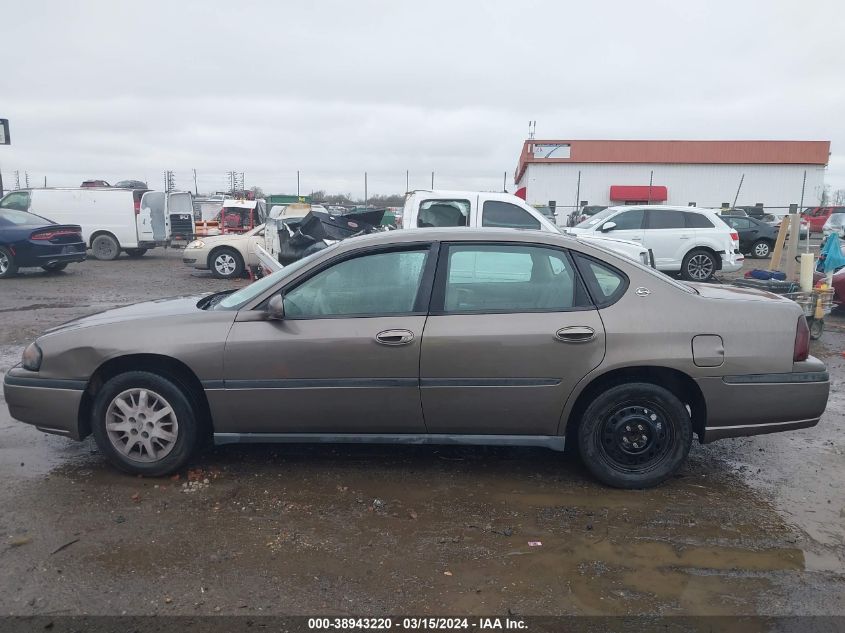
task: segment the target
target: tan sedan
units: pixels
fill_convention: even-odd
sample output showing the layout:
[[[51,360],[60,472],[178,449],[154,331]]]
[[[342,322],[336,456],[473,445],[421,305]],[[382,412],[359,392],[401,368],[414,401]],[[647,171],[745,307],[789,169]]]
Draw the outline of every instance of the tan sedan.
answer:
[[[250,267],[257,266],[259,262],[255,252],[255,244],[264,245],[264,224],[242,234],[232,234],[202,237],[187,244],[183,253],[183,263],[192,267],[203,270],[209,269],[215,277],[223,279],[232,279],[241,278],[245,270]]]
[[[205,437],[218,442],[364,442],[543,446],[560,451],[567,440],[576,443],[588,468],[603,482],[618,487],[646,487],[660,483],[683,467],[694,434],[701,441],[814,426],[825,409],[830,383],[824,364],[808,355],[808,328],[800,308],[793,302],[761,292],[720,285],[686,284],[575,238],[546,232],[461,228],[394,231],[345,240],[235,292],[143,303],[80,319],[46,332],[27,348],[21,365],[7,372],[3,389],[12,416],[46,431],[80,439],[92,432],[102,452],[119,468],[137,474],[162,475],[183,467]]]

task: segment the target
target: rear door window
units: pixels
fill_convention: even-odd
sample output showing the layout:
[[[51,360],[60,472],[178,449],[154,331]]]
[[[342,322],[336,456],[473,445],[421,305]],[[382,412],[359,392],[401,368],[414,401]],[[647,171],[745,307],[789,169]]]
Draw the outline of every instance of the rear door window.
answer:
[[[682,212],[673,210],[655,209],[649,210],[647,229],[671,229],[686,228],[686,223]]]
[[[541,229],[540,221],[535,218],[525,210],[513,204],[505,202],[489,200],[484,202],[482,213],[482,227],[489,227],[511,228],[526,229]]]
[[[425,200],[420,205],[417,221],[417,227],[455,227],[468,226],[470,210],[470,201],[457,199],[452,200]]]

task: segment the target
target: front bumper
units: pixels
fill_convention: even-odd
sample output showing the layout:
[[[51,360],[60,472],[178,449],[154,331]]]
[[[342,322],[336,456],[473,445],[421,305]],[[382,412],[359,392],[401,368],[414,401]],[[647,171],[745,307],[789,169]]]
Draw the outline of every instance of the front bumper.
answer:
[[[84,381],[39,378],[37,372],[30,372],[17,365],[6,373],[3,386],[4,397],[12,417],[22,422],[36,426],[39,430],[68,437],[77,440],[81,439],[79,420],[79,410],[85,387]]]
[[[812,357],[801,363],[796,363],[792,372],[775,374],[756,374],[699,378],[697,382],[705,399],[707,414],[706,426],[700,440],[704,443],[730,437],[746,436],[812,427],[818,423],[826,407],[830,386],[829,375],[823,363]]]
[[[184,264],[195,268],[204,270],[208,268],[207,262],[208,258],[208,251],[205,249],[185,249],[182,260]]]

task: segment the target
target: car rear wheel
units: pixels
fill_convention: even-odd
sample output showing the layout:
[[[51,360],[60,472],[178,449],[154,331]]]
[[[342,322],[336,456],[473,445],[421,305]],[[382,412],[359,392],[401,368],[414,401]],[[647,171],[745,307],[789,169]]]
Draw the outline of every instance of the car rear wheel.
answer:
[[[771,250],[771,244],[766,240],[757,240],[752,246],[752,253],[754,257],[759,258],[768,258],[770,254]]]
[[[596,478],[610,486],[629,489],[648,488],[659,484],[676,473],[686,460],[692,442],[692,425],[687,409],[677,397],[665,388],[649,383],[629,383],[610,388],[597,397],[584,412],[578,432],[578,442],[582,460]]]
[[[95,258],[99,260],[108,261],[117,259],[120,253],[120,247],[118,242],[112,235],[102,234],[93,239],[91,246],[92,252]]]
[[[126,249],[125,251],[127,255],[131,258],[140,258],[146,253],[148,249],[144,248],[135,248],[133,249]]]
[[[681,273],[683,278],[690,281],[705,281],[711,278],[714,274],[716,270],[716,260],[712,253],[705,250],[697,249],[687,254],[683,260]]]
[[[197,444],[198,428],[193,406],[184,391],[177,383],[154,373],[143,371],[134,371],[117,375],[105,383],[95,398],[92,415],[92,431],[99,449],[114,466],[123,471],[138,475],[157,476],[169,474],[183,466],[191,456]]]
[[[18,272],[18,267],[10,250],[4,247],[0,247],[0,278],[6,278],[14,276]]]
[[[244,269],[244,263],[242,257],[236,250],[229,248],[222,248],[213,252],[209,259],[209,267],[215,277],[222,279],[229,279],[238,278],[242,276]]]
[[[56,262],[58,263],[47,264],[41,267],[47,272],[57,272],[65,270],[67,267],[67,262]]]

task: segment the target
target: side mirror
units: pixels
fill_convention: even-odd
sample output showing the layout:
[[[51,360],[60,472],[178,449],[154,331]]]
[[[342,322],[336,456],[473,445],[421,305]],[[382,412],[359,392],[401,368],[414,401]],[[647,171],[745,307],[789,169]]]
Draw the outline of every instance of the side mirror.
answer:
[[[281,294],[275,294],[269,301],[267,305],[267,318],[271,320],[283,320],[285,315],[284,306],[284,300]]]
[[[607,232],[614,229],[617,226],[615,222],[609,221],[607,222],[606,222],[602,225],[600,230],[603,232]]]

